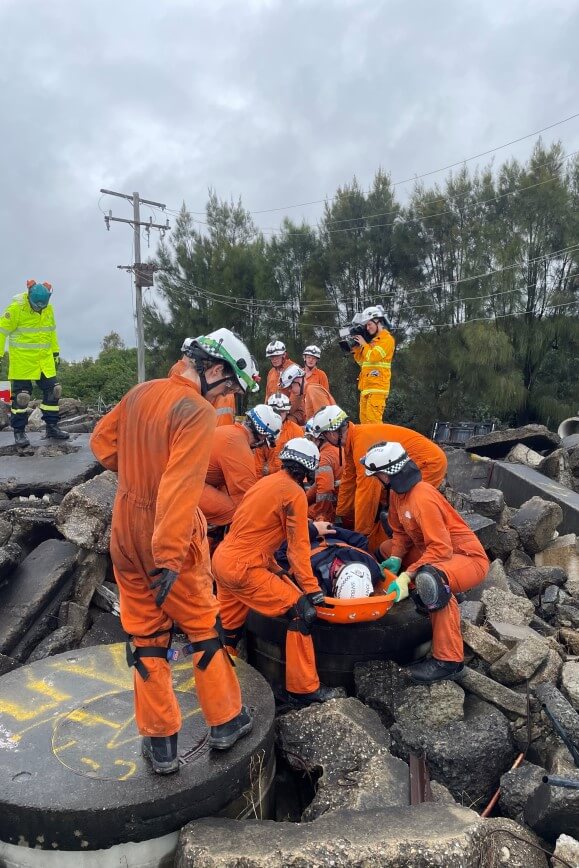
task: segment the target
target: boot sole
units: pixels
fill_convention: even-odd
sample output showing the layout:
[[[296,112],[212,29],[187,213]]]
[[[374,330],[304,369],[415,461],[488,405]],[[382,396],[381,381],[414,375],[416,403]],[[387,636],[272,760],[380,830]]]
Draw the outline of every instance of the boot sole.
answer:
[[[233,746],[237,741],[252,731],[254,721],[251,718],[250,721],[234,733],[226,737],[214,738],[210,736],[208,740],[209,748],[217,750],[226,750]]]
[[[170,762],[164,763],[160,763],[156,761],[150,751],[143,744],[141,751],[143,757],[150,762],[153,770],[156,774],[163,775],[171,774],[179,771],[179,762],[178,758]]]
[[[413,676],[410,671],[409,676],[414,683],[419,684],[431,684],[436,683],[440,681],[451,680],[456,680],[461,678],[464,673],[464,668],[459,671],[442,677],[431,679],[420,679]]]

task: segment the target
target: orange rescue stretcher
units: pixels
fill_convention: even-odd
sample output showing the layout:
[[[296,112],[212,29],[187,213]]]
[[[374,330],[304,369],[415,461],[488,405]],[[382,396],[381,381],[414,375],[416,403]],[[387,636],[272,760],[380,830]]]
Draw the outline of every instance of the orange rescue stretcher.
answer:
[[[396,575],[385,570],[384,574],[385,578],[375,593],[369,597],[345,599],[324,596],[324,604],[316,607],[318,618],[328,622],[340,624],[347,624],[376,621],[385,616],[396,600],[396,592],[385,593],[384,589],[389,586],[390,582],[396,580]]]

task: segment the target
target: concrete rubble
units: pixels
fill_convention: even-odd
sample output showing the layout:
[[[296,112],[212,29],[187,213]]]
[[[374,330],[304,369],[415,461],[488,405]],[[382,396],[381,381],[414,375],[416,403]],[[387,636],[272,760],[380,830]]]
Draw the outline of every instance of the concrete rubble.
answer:
[[[579,771],[543,709],[545,702],[579,745],[579,546],[572,523],[579,484],[579,444],[568,446],[541,425],[473,438],[452,462],[445,494],[476,531],[492,562],[485,580],[459,600],[467,666],[459,679],[427,687],[414,685],[404,669],[388,659],[359,663],[354,670],[355,695],[278,717],[277,749],[280,766],[312,789],[293,822],[252,822],[215,819],[198,820],[183,829],[175,860],[177,866],[341,865],[442,866],[549,866],[541,846],[574,863],[579,833],[579,791],[543,784],[545,774],[579,779]],[[78,433],[61,448],[42,441],[42,431],[32,434],[31,454],[17,455],[11,444],[11,431],[0,432],[0,675],[29,662],[78,647],[123,641],[118,599],[108,551],[116,478],[93,461],[86,433]],[[433,802],[410,806],[410,757],[425,758]],[[525,479],[525,495],[512,499],[509,486],[498,487],[492,465],[508,467],[506,473],[533,470]],[[91,418],[86,409],[71,404],[67,418],[70,431],[90,431]],[[478,816],[500,785],[501,794],[491,820]],[[511,768],[521,752],[527,757],[518,768]],[[560,494],[566,484],[569,500]]]

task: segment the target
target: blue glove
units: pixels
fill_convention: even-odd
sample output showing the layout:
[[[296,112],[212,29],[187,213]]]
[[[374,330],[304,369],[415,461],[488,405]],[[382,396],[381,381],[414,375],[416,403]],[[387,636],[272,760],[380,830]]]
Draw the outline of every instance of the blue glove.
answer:
[[[387,570],[397,575],[398,575],[401,567],[401,559],[394,556],[392,556],[380,563],[380,570]]]
[[[409,596],[408,586],[412,578],[404,571],[398,578],[390,583],[386,590],[386,595],[395,591],[397,595],[395,599],[396,604]]]

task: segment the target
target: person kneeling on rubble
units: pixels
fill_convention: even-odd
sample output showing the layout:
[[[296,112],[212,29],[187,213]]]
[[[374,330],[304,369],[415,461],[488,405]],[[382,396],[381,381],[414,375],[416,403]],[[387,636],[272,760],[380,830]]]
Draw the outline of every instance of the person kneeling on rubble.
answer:
[[[325,521],[309,521],[310,559],[312,570],[318,581],[325,596],[343,598],[358,598],[370,596],[383,580],[383,574],[378,562],[367,550],[368,541],[365,536],[341,527],[336,527]],[[287,555],[287,541],[275,553],[275,559],[284,571],[290,570]]]
[[[464,667],[464,654],[460,623],[460,612],[455,594],[469,590],[483,580],[489,568],[489,561],[477,537],[437,489],[422,480],[421,472],[399,442],[381,442],[372,446],[361,460],[368,476],[376,476],[384,486],[390,486],[389,522],[393,532],[392,554],[381,566],[399,575],[386,591],[397,590],[397,601],[411,595],[419,612],[430,616],[433,634],[432,659],[415,664],[408,669],[413,681],[425,683],[458,677]]]
[[[283,469],[261,479],[247,492],[236,512],[228,534],[213,555],[213,567],[226,647],[234,656],[250,609],[272,617],[284,615],[289,619],[286,641],[286,700],[299,707],[334,698],[338,692],[320,684],[311,634],[311,626],[316,618],[316,605],[323,603],[323,594],[311,569],[306,497],[303,485],[305,478],[313,476],[319,457],[318,447],[304,438],[296,438],[287,442],[279,455]],[[292,574],[292,580],[275,564],[274,553],[285,538],[288,542],[287,555]]]

